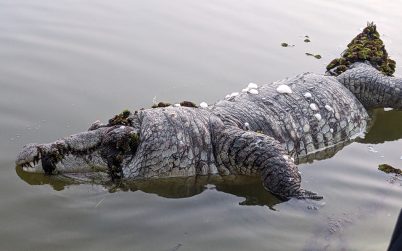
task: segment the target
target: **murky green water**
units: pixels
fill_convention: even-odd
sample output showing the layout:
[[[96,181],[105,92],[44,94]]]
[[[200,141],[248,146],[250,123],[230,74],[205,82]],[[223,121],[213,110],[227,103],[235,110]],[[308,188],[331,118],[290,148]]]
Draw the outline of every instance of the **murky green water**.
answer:
[[[386,163],[402,168],[402,112],[376,110],[374,126],[365,139],[347,146],[332,158],[301,165],[304,188],[321,193],[326,198],[319,202],[292,200],[282,203],[264,191],[258,179],[232,178],[171,179],[134,184],[123,191],[93,184],[77,185],[65,180],[21,173],[13,164],[17,152],[25,143],[50,141],[85,129],[96,119],[105,120],[125,108],[149,107],[154,98],[159,101],[174,101],[188,100],[213,102],[251,82],[266,83],[306,71],[323,72],[328,61],[339,55],[348,43],[368,21],[376,21],[390,55],[397,61],[397,75],[402,73],[401,1],[321,1],[315,0],[293,1],[233,1],[221,0],[213,1],[153,0],[141,1],[39,0],[35,1],[0,0],[0,250],[296,250],[384,250],[387,246],[402,203],[401,180],[376,170],[379,164]],[[306,52],[323,56],[320,60],[306,56]],[[283,41],[296,47],[280,47]],[[305,35],[309,36],[311,43],[303,42]]]

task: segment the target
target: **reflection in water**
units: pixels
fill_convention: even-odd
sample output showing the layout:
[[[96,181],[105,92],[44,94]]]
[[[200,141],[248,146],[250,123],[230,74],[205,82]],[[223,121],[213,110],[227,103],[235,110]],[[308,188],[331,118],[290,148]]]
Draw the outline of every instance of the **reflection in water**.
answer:
[[[58,191],[62,190],[67,186],[92,183],[103,186],[111,192],[120,191],[142,191],[146,193],[151,193],[166,198],[185,198],[197,195],[208,189],[215,189],[222,192],[245,198],[246,199],[238,204],[243,205],[256,205],[267,206],[272,209],[274,205],[283,202],[272,194],[266,191],[262,185],[260,177],[238,176],[221,176],[215,175],[209,176],[165,178],[146,180],[141,180],[121,183],[117,184],[110,181],[107,176],[100,173],[86,173],[63,175],[56,175],[52,176],[36,173],[30,173],[24,172],[19,166],[16,169],[18,176],[30,185],[43,185],[48,184],[54,189]]]
[[[383,143],[389,141],[394,141],[402,138],[402,111],[392,110],[387,112],[382,109],[377,109],[369,112],[372,119],[372,125],[369,129],[368,133],[366,134],[364,139],[358,139],[357,141],[361,143],[370,144],[376,144]]]
[[[389,141],[393,141],[398,140],[402,138],[402,111],[394,110],[385,112],[382,108],[380,109],[376,109],[369,112],[371,120],[367,129],[367,132],[364,136],[364,138],[356,138],[355,140],[360,143],[367,144],[378,144],[383,143]],[[304,163],[310,163],[316,160],[320,160],[327,159],[332,157],[338,152],[343,149],[347,145],[354,141],[350,140],[338,144],[317,152],[308,155],[302,158],[297,159],[297,164]]]

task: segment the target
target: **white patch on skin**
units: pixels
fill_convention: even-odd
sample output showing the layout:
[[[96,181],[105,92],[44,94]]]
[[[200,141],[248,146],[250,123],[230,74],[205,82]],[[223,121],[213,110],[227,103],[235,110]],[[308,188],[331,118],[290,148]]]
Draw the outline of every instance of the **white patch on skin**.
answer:
[[[334,112],[333,108],[331,106],[327,105],[325,105],[325,107],[328,111],[333,112]]]
[[[333,133],[334,131],[334,129],[332,128],[330,128],[330,132]]]
[[[254,89],[258,88],[258,85],[254,83],[249,83],[247,88],[250,89]]]
[[[258,90],[254,89],[249,90],[249,93],[254,94],[258,94],[259,93]]]
[[[305,99],[306,98],[311,98],[312,97],[311,93],[307,92],[304,94]]]
[[[181,107],[181,105],[179,104],[174,104],[175,107]]]
[[[384,110],[385,112],[393,110],[393,108],[387,107],[385,107]]]
[[[317,114],[314,114],[315,118],[319,121],[322,119],[321,115],[319,113],[315,113]]]
[[[209,105],[205,102],[201,102],[199,106],[202,108],[207,108],[208,106]]]
[[[292,92],[291,88],[287,85],[281,84],[283,85],[279,85],[276,90],[277,90],[277,92],[284,94],[291,94]]]
[[[319,110],[317,105],[315,103],[311,103],[310,105],[310,109],[314,111],[315,111]]]

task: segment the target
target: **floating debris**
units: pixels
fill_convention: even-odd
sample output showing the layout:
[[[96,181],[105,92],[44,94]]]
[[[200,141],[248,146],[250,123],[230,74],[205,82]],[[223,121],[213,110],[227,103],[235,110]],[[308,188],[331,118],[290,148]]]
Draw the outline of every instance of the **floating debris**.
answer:
[[[307,207],[308,210],[318,210],[319,208],[317,206],[309,205]]]
[[[97,208],[102,204],[106,197],[102,198],[95,206],[95,208]]]
[[[291,88],[287,85],[281,84],[283,85],[279,85],[276,90],[277,90],[277,92],[284,94],[291,94],[292,92]]]
[[[381,164],[380,166],[379,164],[378,170],[382,171],[386,173],[392,173],[401,175],[402,174],[402,170],[397,168],[392,167],[391,165],[385,164]]]
[[[319,121],[322,119],[321,115],[319,113],[315,113],[317,114],[314,114],[315,118]]]
[[[311,56],[317,59],[321,59],[322,58],[321,55],[317,54],[308,53],[304,53],[308,56]]]
[[[303,97],[310,98],[312,97],[311,93],[307,92],[303,95],[305,96]]]
[[[290,44],[283,42],[285,43],[281,43],[281,46],[284,47],[293,47],[296,45],[288,45]]]
[[[385,75],[392,76],[395,71],[396,63],[394,60],[390,59],[384,45],[382,40],[380,38],[380,34],[377,32],[375,23],[368,23],[366,28],[359,34],[347,45],[347,49],[342,53],[342,56],[331,61],[326,67],[328,72],[333,75],[338,75],[342,73],[347,70],[350,65],[356,62],[363,62],[368,61],[374,67],[378,70],[384,73]]]
[[[385,112],[390,111],[394,110],[392,109],[394,108],[386,107],[384,109]]]
[[[377,153],[378,151],[374,149],[374,147],[370,145],[370,146],[367,147],[370,152]]]

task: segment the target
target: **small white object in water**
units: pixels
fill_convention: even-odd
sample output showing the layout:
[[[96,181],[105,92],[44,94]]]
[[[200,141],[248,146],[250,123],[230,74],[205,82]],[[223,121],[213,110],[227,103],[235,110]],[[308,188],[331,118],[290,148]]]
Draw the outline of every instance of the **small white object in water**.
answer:
[[[239,95],[239,92],[232,92],[234,93],[230,94],[230,97],[234,97]]]
[[[258,88],[258,85],[254,83],[249,83],[247,88],[250,89],[254,89]]]
[[[321,115],[319,113],[315,113],[317,114],[314,114],[315,118],[319,121],[322,119]]]
[[[291,88],[287,85],[281,84],[283,85],[279,85],[276,90],[278,90],[276,91],[283,94],[287,93],[285,94],[291,94],[292,92]]]
[[[121,126],[118,128],[122,129],[125,129],[125,126]]]
[[[311,98],[312,97],[311,93],[307,92],[304,94],[305,99],[306,98]]]
[[[225,96],[225,99],[228,99],[232,96],[228,94],[228,95]]]
[[[318,106],[314,103],[312,103],[311,102],[310,107],[313,111],[317,111],[318,110]]]
[[[400,158],[402,161],[402,156]]]
[[[332,128],[330,128],[330,132],[333,133],[334,131],[334,129]]]
[[[370,146],[367,147],[370,152],[377,153],[378,151],[374,149],[374,147],[370,145]]]
[[[384,110],[385,112],[393,110],[393,108],[387,107],[385,107]]]
[[[259,93],[258,90],[254,89],[249,90],[249,93],[254,94],[258,94]]]
[[[181,107],[181,105],[177,103],[178,104],[174,104],[175,107]]]
[[[289,181],[293,181],[295,179],[293,178],[289,178]]]
[[[283,158],[286,160],[290,159],[289,158],[289,156],[287,155],[283,155]]]
[[[328,111],[333,112],[334,111],[332,107],[328,105],[325,105],[325,107]]]
[[[201,102],[199,106],[202,108],[207,108],[208,106],[209,105],[205,102]]]
[[[243,92],[244,93],[249,91],[249,88],[244,88],[244,90],[243,88],[241,92]]]

